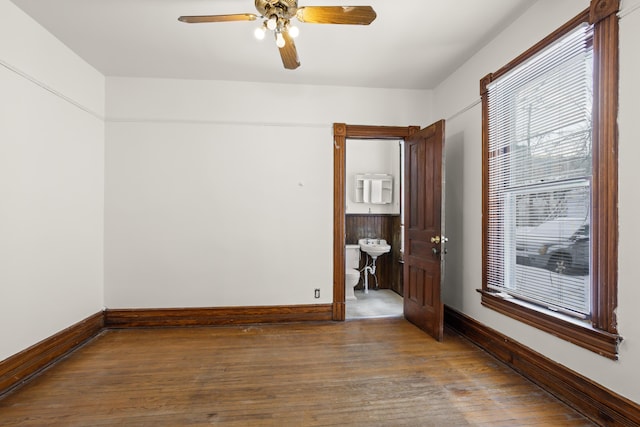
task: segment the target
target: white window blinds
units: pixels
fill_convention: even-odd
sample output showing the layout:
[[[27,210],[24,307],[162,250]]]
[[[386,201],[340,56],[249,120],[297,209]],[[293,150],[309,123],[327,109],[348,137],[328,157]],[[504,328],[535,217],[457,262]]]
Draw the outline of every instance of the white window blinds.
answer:
[[[590,315],[590,230],[592,149],[591,144],[593,67],[592,26],[583,24],[524,62],[488,84],[488,171],[489,175],[488,210],[487,284],[489,288],[550,309],[585,318]]]

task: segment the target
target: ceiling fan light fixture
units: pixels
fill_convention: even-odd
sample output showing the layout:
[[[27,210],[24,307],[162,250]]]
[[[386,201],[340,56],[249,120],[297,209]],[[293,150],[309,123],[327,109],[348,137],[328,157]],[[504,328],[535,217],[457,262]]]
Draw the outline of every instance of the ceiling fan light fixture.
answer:
[[[284,47],[286,43],[282,33],[278,32],[276,34],[276,44],[278,48],[282,48]]]
[[[278,20],[276,15],[274,13],[266,22],[266,27],[270,30],[272,31],[276,29],[277,27]]]
[[[259,27],[254,30],[254,34],[255,38],[259,40],[263,40],[265,37],[266,33],[266,29],[264,25]]]
[[[299,30],[297,26],[293,25],[288,25],[287,30],[288,34],[293,38],[294,38],[298,37],[299,33]]]

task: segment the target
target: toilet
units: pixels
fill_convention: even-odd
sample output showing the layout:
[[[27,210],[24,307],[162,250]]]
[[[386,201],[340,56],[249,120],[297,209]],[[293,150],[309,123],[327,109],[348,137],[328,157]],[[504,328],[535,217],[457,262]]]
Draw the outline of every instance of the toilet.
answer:
[[[348,301],[357,299],[354,292],[354,287],[358,284],[360,277],[359,265],[360,261],[360,246],[356,244],[347,244],[345,248],[345,300]]]

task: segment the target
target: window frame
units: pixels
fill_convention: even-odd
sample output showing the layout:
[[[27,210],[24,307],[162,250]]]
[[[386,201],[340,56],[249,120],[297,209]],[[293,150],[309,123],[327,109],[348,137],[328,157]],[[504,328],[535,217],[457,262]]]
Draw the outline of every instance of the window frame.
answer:
[[[483,176],[482,211],[482,280],[481,299],[482,305],[582,347],[614,360],[618,359],[618,345],[622,338],[618,335],[615,311],[617,306],[618,190],[618,151],[617,128],[618,101],[618,20],[619,0],[612,1],[592,0],[590,7],[582,12],[532,47],[497,71],[480,79],[480,90],[482,105],[482,172]],[[512,298],[506,299],[488,288],[488,228],[489,214],[488,185],[489,181],[488,122],[489,114],[487,86],[492,82],[542,50],[584,22],[594,25],[593,55],[594,59],[592,151],[593,163],[591,221],[592,232],[591,243],[592,260],[591,277],[591,293],[592,297],[590,322],[585,322]]]

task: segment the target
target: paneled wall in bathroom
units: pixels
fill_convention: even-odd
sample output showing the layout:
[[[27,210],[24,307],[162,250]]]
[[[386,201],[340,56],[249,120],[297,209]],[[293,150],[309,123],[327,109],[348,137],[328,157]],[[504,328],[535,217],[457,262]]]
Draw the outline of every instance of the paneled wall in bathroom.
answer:
[[[386,240],[391,246],[391,251],[387,254],[380,256],[376,263],[378,281],[381,289],[391,289],[402,296],[403,289],[402,270],[403,266],[400,255],[400,215],[372,214],[348,214],[346,217],[346,244],[356,244],[360,238],[381,238]],[[366,254],[362,252],[360,268],[364,268]],[[369,285],[371,290],[375,283],[374,279],[370,278]],[[356,289],[362,289],[363,283],[362,278]]]

